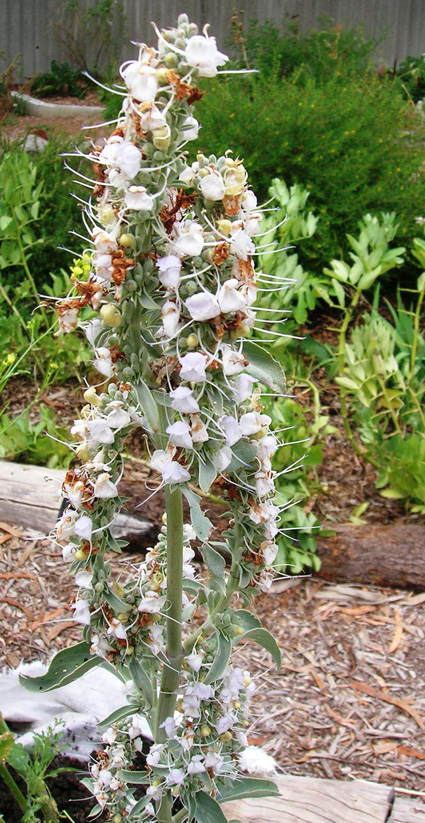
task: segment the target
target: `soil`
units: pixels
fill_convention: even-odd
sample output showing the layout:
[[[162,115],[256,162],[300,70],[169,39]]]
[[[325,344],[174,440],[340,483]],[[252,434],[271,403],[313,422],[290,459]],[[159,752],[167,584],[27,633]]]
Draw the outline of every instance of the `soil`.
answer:
[[[67,134],[71,137],[78,136],[84,126],[92,126],[102,121],[102,117],[98,115],[74,115],[67,117],[47,117],[43,115],[17,115],[9,112],[0,123],[0,134],[3,139],[10,141],[25,138],[27,134],[41,129],[47,133]],[[63,104],[87,106],[101,105],[97,91],[89,91],[84,98],[68,97],[45,97],[44,102],[51,103],[55,102]],[[102,136],[107,133],[104,126],[97,129],[90,129],[86,134],[92,138]]]

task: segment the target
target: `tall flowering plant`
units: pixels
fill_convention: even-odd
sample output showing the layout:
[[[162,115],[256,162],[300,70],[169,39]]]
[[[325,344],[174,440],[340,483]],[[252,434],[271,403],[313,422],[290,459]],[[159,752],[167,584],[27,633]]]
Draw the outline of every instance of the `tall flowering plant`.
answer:
[[[85,206],[84,220],[89,239],[90,272],[74,277],[74,293],[56,306],[63,333],[82,325],[94,351],[93,364],[101,378],[84,393],[86,404],[71,430],[79,443],[73,447],[80,462],[68,471],[62,488],[69,505],[57,525],[55,536],[79,588],[73,607],[75,619],[83,625],[83,642],[56,655],[46,675],[24,682],[34,690],[56,688],[95,666],[111,667],[129,686],[128,703],[106,721],[105,746],[85,783],[98,801],[93,815],[104,813],[112,821],[225,821],[220,802],[237,797],[270,795],[276,789],[270,781],[242,776],[249,702],[254,686],[250,673],[231,663],[232,648],[245,637],[265,646],[279,666],[279,650],[272,636],[244,607],[258,591],[267,591],[272,581],[279,511],[273,500],[274,486],[271,459],[279,444],[269,429],[270,418],[262,412],[260,380],[277,392],[284,391],[284,376],[278,364],[256,344],[245,339],[256,324],[255,302],[260,278],[253,265],[261,217],[242,162],[228,154],[218,158],[201,155],[189,166],[183,148],[199,131],[192,107],[202,95],[196,84],[198,77],[214,77],[227,60],[205,29],[203,34],[181,14],[177,28],[158,32],[158,48],[140,47],[139,58],[121,66],[123,107],[114,130],[103,146],[94,146],[89,155],[95,170],[94,192]],[[144,431],[151,469],[158,473],[165,494],[166,514],[158,541],[125,584],[113,579],[107,552],[121,550],[110,529],[121,502],[119,485],[123,470],[123,443],[136,426]],[[228,506],[227,527],[217,539],[193,486],[206,493],[215,482]],[[134,766],[147,725],[153,741],[142,772]],[[207,570],[203,577],[192,562],[196,539]],[[80,310],[87,305],[97,313],[94,319],[79,321]],[[189,502],[191,523],[183,524],[183,496]],[[229,607],[235,593],[237,608]]]

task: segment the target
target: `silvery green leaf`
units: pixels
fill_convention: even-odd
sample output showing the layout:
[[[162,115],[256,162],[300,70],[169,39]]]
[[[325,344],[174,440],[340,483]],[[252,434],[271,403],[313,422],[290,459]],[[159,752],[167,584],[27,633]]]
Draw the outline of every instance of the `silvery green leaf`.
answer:
[[[200,458],[199,463],[199,486],[201,490],[207,493],[214,482],[216,478],[217,474],[215,467],[212,463],[203,463]]]
[[[227,819],[216,800],[208,794],[202,791],[198,791],[194,796],[194,812],[197,823],[228,823]]]
[[[109,589],[104,592],[104,598],[108,604],[112,609],[118,613],[125,613],[131,610],[132,606],[126,603],[119,598]]]
[[[275,639],[267,629],[263,628],[255,628],[250,630],[243,635],[243,639],[250,638],[260,645],[271,654],[276,664],[277,669],[279,669],[281,665],[281,653]]]
[[[115,723],[119,720],[126,717],[130,716],[136,713],[138,707],[132,706],[127,704],[111,713],[105,718],[101,721],[99,721],[97,725],[101,727],[107,727]]]
[[[207,540],[213,527],[211,522],[203,512],[200,506],[200,497],[187,486],[182,486],[182,491],[189,504],[190,510],[191,522],[198,538],[202,541]]]
[[[221,631],[216,631],[218,643],[218,648],[216,656],[209,670],[204,682],[208,685],[220,678],[223,674],[228,664],[232,648],[232,643]]]
[[[280,796],[279,789],[273,781],[265,779],[249,777],[240,777],[232,786],[226,787],[220,792],[219,801],[221,803],[251,797],[251,798],[273,796]]]
[[[60,651],[53,658],[46,673],[37,677],[31,677],[23,675],[18,676],[20,683],[28,690],[34,692],[42,692],[49,691],[68,684],[79,678],[82,674],[99,665],[103,662],[101,658],[90,653],[90,645],[84,641],[78,644]]]
[[[141,692],[148,705],[152,706],[154,702],[154,693],[150,673],[146,670],[146,666],[142,660],[137,660],[133,656],[129,663],[129,668],[132,679],[135,685]]]
[[[135,387],[142,409],[142,412],[146,418],[152,432],[157,432],[159,428],[159,415],[157,406],[152,393],[148,386],[141,380]]]
[[[208,586],[215,591],[224,592],[226,588],[225,573],[225,559],[207,543],[202,543],[204,544],[200,547],[200,551],[210,573],[210,578],[208,582]]]
[[[279,362],[274,359],[267,351],[257,344],[247,339],[244,344],[243,351],[244,355],[250,364],[246,367],[246,372],[277,393],[285,393],[286,389],[286,381],[284,372]]]

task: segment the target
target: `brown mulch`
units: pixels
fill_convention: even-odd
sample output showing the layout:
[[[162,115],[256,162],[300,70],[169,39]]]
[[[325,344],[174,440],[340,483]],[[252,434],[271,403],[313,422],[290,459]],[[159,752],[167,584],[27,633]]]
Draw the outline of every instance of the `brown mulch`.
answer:
[[[81,134],[81,129],[85,126],[93,126],[103,121],[102,115],[88,116],[84,114],[65,117],[47,117],[43,115],[28,115],[18,116],[13,114],[7,114],[0,124],[0,134],[3,139],[10,141],[25,137],[30,132],[41,129],[60,134],[67,133],[71,138]],[[98,93],[90,90],[83,99],[72,97],[53,97],[45,98],[44,102],[87,106],[100,105]],[[98,137],[109,132],[110,127],[100,127],[100,129],[91,129],[85,133],[88,139]]]
[[[376,588],[326,584],[318,578],[278,582],[271,593],[258,598],[253,609],[277,638],[283,655],[282,670],[277,674],[269,657],[260,647],[249,644],[242,646],[237,656],[239,663],[251,671],[258,687],[253,699],[251,727],[248,731],[250,742],[257,743],[274,756],[285,772],[338,779],[360,778],[417,789],[425,775],[425,595]],[[1,618],[0,665],[15,667],[21,661],[48,660],[58,649],[81,640],[81,627],[72,621],[70,604],[76,592],[73,580],[67,576],[60,550],[48,541],[0,523],[0,576],[3,592]],[[114,569],[124,571],[123,565],[143,558],[134,555],[113,558]]]

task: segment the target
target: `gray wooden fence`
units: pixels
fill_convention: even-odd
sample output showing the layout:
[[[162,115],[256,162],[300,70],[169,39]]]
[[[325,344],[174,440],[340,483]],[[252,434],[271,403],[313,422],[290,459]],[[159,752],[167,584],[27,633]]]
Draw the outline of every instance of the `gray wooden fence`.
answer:
[[[273,19],[277,24],[296,16],[302,31],[314,26],[319,15],[330,17],[338,24],[349,28],[362,23],[366,34],[377,38],[386,33],[386,38],[381,47],[382,56],[389,65],[409,54],[418,56],[425,51],[425,0],[213,0],[122,0],[122,4],[126,17],[121,54],[122,59],[131,57],[136,53],[128,41],[135,40],[155,44],[155,39],[150,23],[154,19],[160,27],[173,25],[179,13],[184,10],[201,27],[208,21],[221,49],[226,49],[231,31],[232,8],[241,9],[244,21]],[[68,48],[72,38],[83,45],[83,33],[76,19],[66,15],[59,26],[60,12],[64,10],[63,0],[0,0],[0,49],[9,61],[20,54],[23,76],[28,77],[48,69],[52,59],[74,63]],[[99,38],[94,31],[86,34],[85,50],[93,54],[98,46]],[[93,0],[79,0],[79,4],[83,9]],[[68,47],[63,43],[63,34],[68,41]]]

